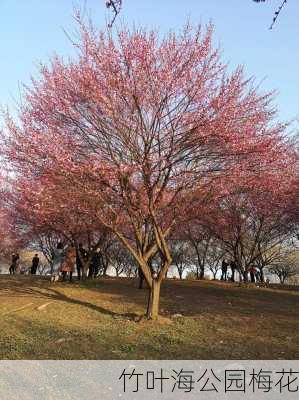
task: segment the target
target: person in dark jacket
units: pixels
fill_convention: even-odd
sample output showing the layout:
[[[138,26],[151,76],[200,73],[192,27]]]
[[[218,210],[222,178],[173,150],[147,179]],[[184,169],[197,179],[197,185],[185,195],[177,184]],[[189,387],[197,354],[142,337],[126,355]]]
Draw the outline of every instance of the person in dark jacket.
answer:
[[[35,253],[35,255],[32,260],[31,270],[31,274],[35,275],[37,271],[37,269],[39,265],[40,260],[37,253],[36,255]]]
[[[257,272],[255,267],[253,266],[251,266],[248,271],[249,271],[252,284],[253,283],[255,283],[256,279],[256,272]]]
[[[228,264],[225,259],[222,261],[221,272],[222,270],[221,280],[225,280],[226,282],[227,278],[227,274]]]
[[[99,249],[96,251],[95,251],[92,257],[89,268],[88,277],[91,278],[96,278],[99,272],[101,263],[101,253]]]
[[[234,282],[235,282],[235,272],[237,268],[236,262],[235,261],[231,261],[230,263],[231,273],[231,281]]]
[[[82,243],[79,243],[78,249],[76,249],[76,265],[78,280],[82,279],[81,278],[81,273],[83,269],[83,265],[82,260],[85,261],[87,260],[87,256],[88,256],[87,252],[83,247]]]
[[[13,253],[12,255],[11,264],[9,269],[10,275],[15,274],[16,272],[19,259],[19,254],[17,253]]]

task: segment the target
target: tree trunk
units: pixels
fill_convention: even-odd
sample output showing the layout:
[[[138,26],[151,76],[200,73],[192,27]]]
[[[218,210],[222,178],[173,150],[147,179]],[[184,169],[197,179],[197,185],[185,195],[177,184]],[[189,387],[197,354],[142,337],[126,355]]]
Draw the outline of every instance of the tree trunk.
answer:
[[[199,279],[202,279],[200,280],[204,279],[204,267],[202,266],[200,266],[200,272]]]
[[[143,289],[143,287],[144,277],[140,276],[139,278],[139,282],[138,289]]]
[[[285,283],[287,276],[281,275],[280,280],[280,282],[282,285],[285,284]]]
[[[161,282],[157,281],[158,280],[153,279],[151,288],[150,289],[150,295],[147,313],[147,317],[148,319],[157,320],[158,318],[159,313],[160,295]]]
[[[137,288],[142,289],[143,287],[143,283],[145,279],[145,277],[140,267],[138,268],[139,282],[139,287]]]
[[[196,279],[199,280],[204,279],[204,272],[205,270],[203,265],[198,265],[196,269]]]
[[[180,280],[182,280],[183,271],[182,270],[180,267],[177,267]]]

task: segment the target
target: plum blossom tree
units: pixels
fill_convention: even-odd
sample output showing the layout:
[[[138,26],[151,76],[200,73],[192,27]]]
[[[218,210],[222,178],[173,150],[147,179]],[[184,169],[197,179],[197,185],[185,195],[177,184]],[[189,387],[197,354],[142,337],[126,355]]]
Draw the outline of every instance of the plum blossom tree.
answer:
[[[263,269],[277,259],[277,249],[291,239],[295,235],[296,225],[290,213],[289,203],[295,204],[294,188],[298,179],[298,158],[291,149],[285,148],[284,159],[279,170],[269,171],[255,180],[249,187],[239,187],[239,191],[222,200],[213,208],[211,216],[213,224],[207,219],[206,226],[214,237],[220,241],[224,250],[236,263],[239,271],[245,281],[247,277],[247,270],[253,264],[259,268],[262,281],[263,279]]]
[[[85,277],[91,261],[96,251],[105,252],[106,242],[111,235],[104,226],[90,216],[91,208],[88,209],[89,215],[86,214],[87,210],[86,206],[80,196],[74,189],[71,182],[61,181],[57,175],[54,187],[54,180],[50,186],[48,177],[42,176],[38,176],[19,175],[16,169],[16,175],[11,179],[6,180],[7,185],[11,190],[6,190],[2,203],[5,204],[6,215],[10,222],[16,241],[20,242],[23,246],[28,245],[33,246],[41,250],[50,265],[52,260],[53,251],[59,241],[73,243],[77,247],[80,242],[84,243],[88,251],[88,257],[81,260],[83,267],[82,275]]]
[[[0,209],[0,247],[1,257],[9,257],[13,252],[17,251],[18,247],[19,247],[20,243],[15,236],[11,225],[9,221],[10,221],[9,215],[7,214],[6,209],[2,209],[1,211]]]
[[[150,296],[147,316],[155,320],[158,316],[161,284],[172,261],[168,239],[183,213],[188,213],[188,202],[194,190],[205,195],[214,192],[215,184],[223,197],[227,194],[227,187],[220,184],[223,178],[229,176],[240,182],[249,174],[252,178],[276,160],[273,156],[284,130],[284,125],[276,123],[271,93],[259,93],[250,79],[246,79],[241,68],[231,73],[221,61],[219,51],[212,48],[212,26],[192,28],[187,24],[180,34],[170,32],[163,40],[153,31],[123,29],[114,36],[109,32],[98,31],[91,23],[85,25],[77,15],[82,37],[75,45],[78,54],[76,58],[67,62],[55,56],[49,65],[41,65],[39,79],[33,79],[30,87],[25,88],[24,101],[20,109],[18,124],[8,117],[3,147],[6,159],[15,176],[16,197],[28,218],[34,218],[33,225],[45,226],[45,222],[57,226],[68,235],[80,233],[84,220],[85,230],[95,231],[95,226],[102,226],[114,235],[130,253],[141,270],[150,289]],[[159,264],[151,268],[151,260],[158,255]],[[32,207],[22,206],[24,198],[30,199]]]

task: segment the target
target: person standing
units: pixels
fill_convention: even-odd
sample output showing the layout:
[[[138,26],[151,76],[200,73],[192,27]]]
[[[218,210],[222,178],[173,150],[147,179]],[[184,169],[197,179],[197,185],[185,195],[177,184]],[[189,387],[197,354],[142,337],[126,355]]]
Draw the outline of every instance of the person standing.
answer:
[[[263,283],[263,281],[262,274],[260,270],[256,269],[255,275],[256,281],[257,282]]]
[[[19,261],[19,255],[18,253],[14,253],[12,254],[11,265],[9,269],[10,275],[14,275],[16,273]]]
[[[237,268],[236,262],[232,260],[230,263],[231,273],[231,281],[234,282],[235,282],[235,272]]]
[[[83,263],[84,263],[87,259],[87,252],[83,247],[82,243],[79,243],[79,246],[77,250],[76,248],[76,264],[78,280],[82,279],[81,278],[81,273],[83,269]],[[83,262],[82,264],[82,260]]]
[[[101,254],[100,249],[97,249],[92,256],[92,258],[90,264],[88,275],[88,278],[96,278],[99,273],[101,260]]]
[[[222,270],[221,280],[225,280],[226,282],[227,278],[227,272],[228,264],[225,259],[222,262],[221,270]]]
[[[252,284],[253,283],[255,283],[256,277],[256,268],[253,266],[251,266],[248,271],[249,271]]]
[[[72,282],[72,276],[74,271],[74,267],[76,262],[76,251],[74,246],[72,245],[67,249],[65,257],[61,265],[62,278],[64,282],[65,281],[67,274],[68,272],[69,274],[69,281]]]
[[[11,257],[11,264],[9,268],[9,271],[10,275],[13,275],[15,271],[15,253],[13,253]]]
[[[30,271],[32,275],[36,275],[37,269],[39,265],[40,260],[37,253],[36,255],[35,253],[35,255],[32,260],[31,270]]]

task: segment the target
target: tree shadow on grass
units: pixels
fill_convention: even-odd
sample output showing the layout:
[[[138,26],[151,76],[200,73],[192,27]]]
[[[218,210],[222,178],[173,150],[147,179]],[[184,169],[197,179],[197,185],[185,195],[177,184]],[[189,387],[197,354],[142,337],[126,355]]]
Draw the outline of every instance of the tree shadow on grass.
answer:
[[[161,292],[161,314],[163,314],[165,309],[170,314],[182,313],[184,316],[195,317],[206,313],[215,315],[247,315],[256,316],[262,313],[271,317],[276,317],[280,314],[284,316],[292,314],[294,317],[299,314],[299,297],[297,293],[294,293],[270,290],[262,288],[249,288],[239,287],[238,284],[229,284],[225,285],[218,283],[203,281],[195,281],[165,280],[162,285]],[[122,297],[125,302],[132,302],[137,305],[145,305],[148,292],[146,285],[143,290],[137,289],[137,282],[131,279],[99,279],[81,284],[89,290],[104,294],[116,294]]]
[[[131,327],[138,330],[130,340],[123,350],[131,352],[128,358],[158,357],[165,358],[180,358],[179,352],[190,357],[192,353],[192,346],[188,341],[181,343],[178,336],[182,335],[183,340],[193,330],[193,346],[201,347],[194,358],[208,357],[203,348],[217,342],[217,357],[223,357],[223,350],[219,343],[219,339],[226,343],[228,335],[236,350],[234,357],[249,357],[267,358],[275,346],[279,346],[276,357],[281,357],[279,351],[286,351],[290,359],[293,353],[298,354],[298,318],[299,314],[298,295],[255,289],[247,289],[204,282],[182,282],[164,281],[161,299],[161,313],[182,313],[184,318],[164,327],[145,324],[142,329],[134,323]],[[89,283],[50,285],[48,281],[27,277],[7,278],[0,277],[0,296],[4,300],[10,296],[20,297],[24,301],[38,300],[38,302],[60,301],[65,304],[81,306],[103,315],[127,320],[133,318],[136,314],[124,314],[112,311],[121,301],[128,309],[132,303],[136,309],[141,302],[144,306],[147,289],[141,291],[134,287],[136,283],[124,280],[102,279]],[[12,351],[17,354],[19,347],[27,346],[28,337],[21,336],[23,332],[31,339],[30,322],[36,334],[44,337],[46,347],[49,346],[48,355],[44,358],[84,358],[105,357],[112,358],[118,355],[121,359],[124,354],[111,352],[110,345],[114,348],[122,343],[119,339],[120,332],[129,326],[123,321],[112,323],[108,320],[104,338],[102,328],[106,321],[91,315],[97,327],[88,333],[88,322],[84,330],[85,318],[76,320],[77,327],[71,328],[62,325],[56,326],[45,313],[40,322],[36,322],[40,314],[34,314],[31,321],[23,321],[19,313],[15,313],[12,318],[2,318],[8,329],[5,339],[2,333],[3,344],[0,340],[0,347],[10,348],[10,335],[13,330],[13,324],[17,324],[16,329],[16,336],[12,341],[18,341]],[[58,346],[65,351],[62,356],[55,348],[55,337],[68,336],[70,334],[75,337],[74,341],[64,342]],[[47,354],[42,348],[43,338],[38,337],[40,350],[34,350],[33,354]],[[205,333],[212,340],[201,342],[197,337]],[[93,344],[101,347],[94,356],[89,348]],[[106,302],[108,296],[111,307],[103,307],[100,301]],[[209,347],[209,353],[213,358],[216,353]],[[171,348],[164,341],[172,340]],[[242,346],[250,340],[243,353]],[[79,337],[87,334],[82,343]],[[81,350],[82,354],[75,349],[77,344]],[[169,330],[169,334],[165,335],[162,330]],[[253,352],[253,347],[257,347],[257,353]],[[94,338],[100,333],[101,339]],[[21,333],[20,338],[17,334],[18,329]],[[179,332],[174,335],[175,328]],[[104,347],[107,351],[104,356]],[[143,343],[138,343],[140,338]],[[74,310],[70,309],[70,315]],[[89,315],[86,321],[90,321]],[[63,320],[58,320],[63,324]],[[266,353],[265,345],[268,349]]]
[[[162,285],[161,296],[161,314],[167,316],[178,313],[191,317],[196,317],[207,313],[216,316],[248,316],[257,317],[261,314],[269,318],[287,317],[291,316],[296,319],[299,314],[299,294],[259,288],[251,288],[247,289],[233,284],[224,285],[210,282],[166,280]],[[132,306],[145,309],[148,292],[147,286],[142,290],[137,289],[137,280],[127,279],[100,278],[93,280],[81,282],[75,281],[72,285],[59,283],[51,285],[48,280],[39,277],[19,276],[11,277],[0,278],[0,296],[8,296],[22,297],[30,296],[43,299],[57,300],[84,306],[103,314],[121,318],[134,319],[138,315],[134,313],[119,313],[88,301],[70,296],[66,293],[68,288],[73,288],[77,290],[80,298],[80,290],[86,289],[87,293],[95,293],[97,302],[105,301],[105,295],[109,296],[109,301],[114,301],[119,304],[125,304],[128,308]],[[111,300],[111,296],[116,296],[116,298]]]
[[[41,287],[34,286],[33,283],[40,283],[40,281],[36,282],[23,280],[17,281],[19,280],[9,281],[9,278],[6,282],[2,279],[0,283],[0,288],[1,292],[0,296],[6,296],[12,293],[14,297],[30,297],[47,300],[58,301],[62,301],[71,304],[82,306],[105,315],[111,316],[116,318],[133,320],[139,316],[135,313],[118,313],[93,303],[69,296],[64,293],[53,287],[46,281],[41,281]],[[67,286],[59,286],[59,288],[63,288]]]
[[[37,296],[41,295],[45,298],[49,299],[50,300],[61,301],[72,304],[83,306],[100,313],[106,315],[115,316],[119,315],[111,310],[107,309],[106,309],[95,304],[68,296],[65,294],[53,288],[47,288],[47,292],[41,292],[37,289],[35,288],[31,288],[30,291],[31,295],[37,295]]]

